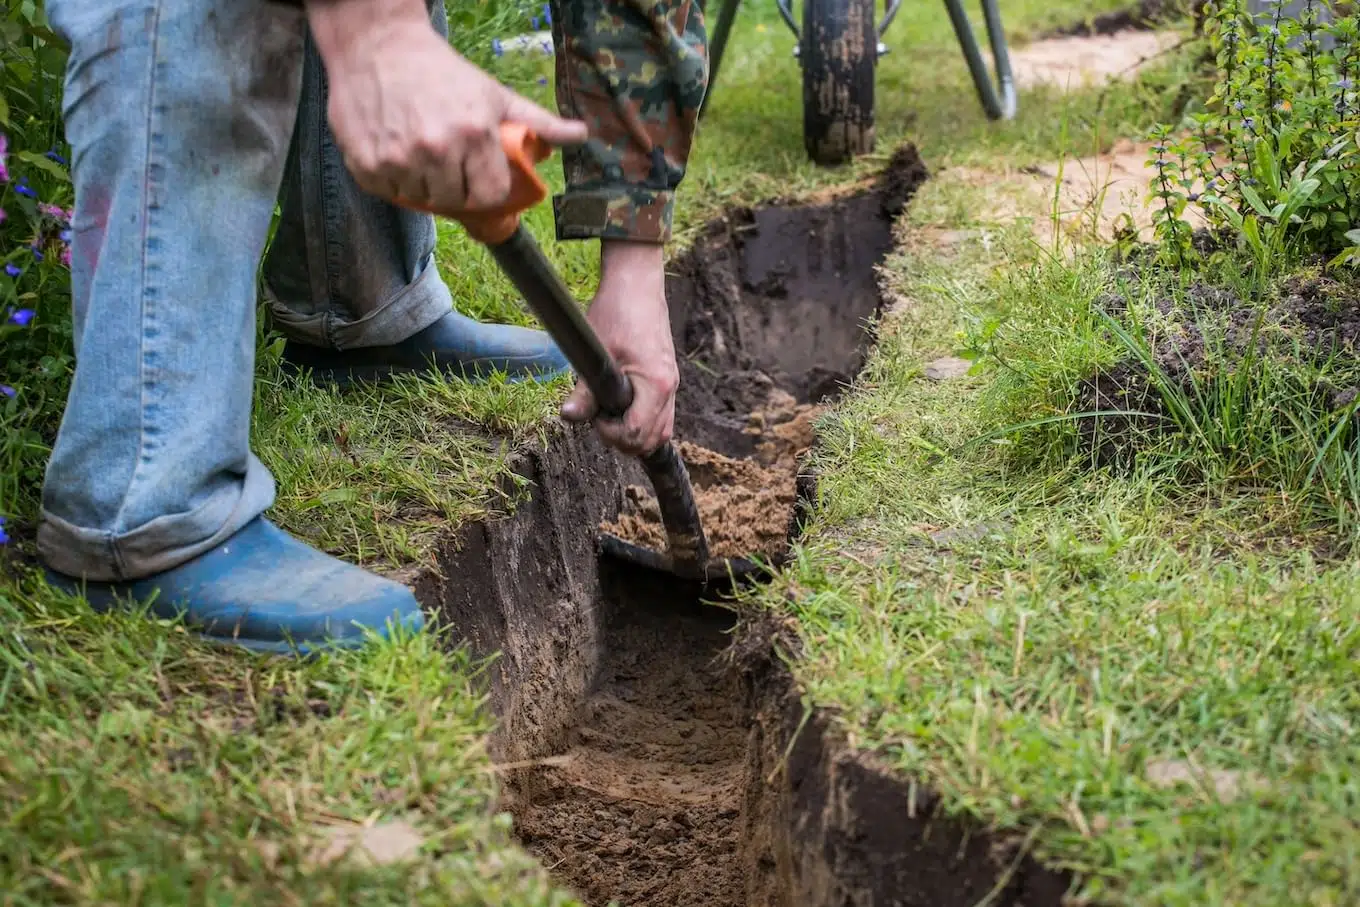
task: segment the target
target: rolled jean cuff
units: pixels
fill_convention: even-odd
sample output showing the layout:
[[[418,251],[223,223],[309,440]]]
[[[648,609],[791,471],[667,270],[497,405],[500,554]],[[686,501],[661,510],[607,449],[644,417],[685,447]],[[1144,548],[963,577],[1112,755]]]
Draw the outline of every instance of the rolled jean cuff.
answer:
[[[671,238],[674,200],[674,191],[633,187],[612,187],[592,190],[572,190],[557,196],[553,200],[558,240],[612,239],[665,244]]]
[[[358,319],[348,320],[338,314],[335,307],[328,306],[319,311],[305,313],[281,300],[266,282],[261,290],[273,325],[290,338],[306,344],[340,350],[397,345],[437,322],[453,309],[452,295],[434,263],[432,255],[415,279],[374,310]]]
[[[218,491],[193,511],[162,516],[125,533],[81,528],[43,509],[37,536],[38,555],[48,568],[74,578],[100,582],[118,582],[142,579],[177,567],[222,544],[274,504],[275,483],[268,469],[252,454],[243,480]]]

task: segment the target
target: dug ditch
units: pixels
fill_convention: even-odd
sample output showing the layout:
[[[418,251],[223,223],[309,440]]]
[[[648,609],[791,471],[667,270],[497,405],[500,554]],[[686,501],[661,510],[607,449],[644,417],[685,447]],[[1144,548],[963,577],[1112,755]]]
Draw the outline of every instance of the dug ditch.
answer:
[[[417,585],[422,597],[478,655],[496,655],[488,671],[490,704],[498,720],[491,744],[518,837],[560,881],[593,907],[867,907],[871,905],[1058,905],[1067,880],[1018,853],[1017,844],[939,814],[935,797],[851,749],[830,715],[807,711],[780,653],[796,650],[796,641],[769,618],[743,617],[701,600],[696,586],[599,559],[596,540],[603,525],[643,541],[661,541],[638,466],[603,449],[589,432],[563,429],[540,448],[524,453],[505,491],[520,500],[511,516],[468,525],[442,555],[440,575]],[[777,205],[734,211],[712,225],[674,267],[667,290],[683,375],[676,420],[715,552],[783,556],[797,532],[815,483],[799,473],[799,457],[812,443],[816,407],[852,379],[862,365],[871,324],[881,304],[876,269],[893,245],[893,221],[926,173],[913,148],[904,147],[870,188],[818,205]]]

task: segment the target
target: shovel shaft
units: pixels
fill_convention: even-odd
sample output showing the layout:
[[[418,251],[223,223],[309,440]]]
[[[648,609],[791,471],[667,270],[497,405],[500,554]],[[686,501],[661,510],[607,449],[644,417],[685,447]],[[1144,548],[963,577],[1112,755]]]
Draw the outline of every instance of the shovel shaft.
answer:
[[[488,246],[494,258],[521,294],[594,396],[601,413],[608,418],[621,418],[632,403],[633,388],[589,325],[575,300],[532,236],[520,226],[506,241]],[[668,442],[640,459],[654,490],[668,538],[668,552],[675,572],[701,579],[708,560],[707,545],[687,471],[675,445]]]
[[[504,206],[491,212],[438,212],[459,220],[473,238],[486,246],[593,395],[600,412],[606,418],[622,418],[633,402],[633,388],[590,326],[581,309],[531,234],[520,224],[520,214],[546,198],[547,188],[533,167],[548,156],[550,148],[521,124],[502,124],[501,138],[511,175],[511,190]],[[668,539],[667,558],[674,573],[696,579],[706,578],[708,550],[688,473],[674,444],[668,442],[640,459],[654,489]],[[404,199],[399,204],[420,208]]]
[[[533,237],[521,226],[504,242],[488,246],[493,256],[555,341],[578,375],[591,391],[602,414],[609,418],[620,418],[632,404],[633,393],[631,383],[619,369],[587,322],[583,312]]]

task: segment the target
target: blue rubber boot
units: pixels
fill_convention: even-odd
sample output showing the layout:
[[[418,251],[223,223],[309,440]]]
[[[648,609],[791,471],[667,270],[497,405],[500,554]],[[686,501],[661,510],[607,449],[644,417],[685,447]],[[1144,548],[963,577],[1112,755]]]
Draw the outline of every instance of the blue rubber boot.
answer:
[[[570,365],[547,333],[513,325],[482,323],[456,312],[450,312],[435,323],[399,344],[335,350],[288,340],[282,355],[284,367],[290,371],[309,370],[314,381],[342,386],[357,382],[379,381],[396,374],[436,371],[450,377],[483,381],[495,372],[505,373],[511,381],[548,381],[569,371]]]
[[[149,611],[164,619],[184,618],[186,625],[211,641],[270,653],[308,655],[322,648],[354,648],[364,643],[366,628],[385,638],[396,625],[416,632],[425,625],[421,608],[409,588],[314,550],[261,517],[254,520],[220,546],[183,565],[145,579],[121,583],[87,583],[48,570],[48,583],[73,595],[83,595],[97,612],[153,600]]]

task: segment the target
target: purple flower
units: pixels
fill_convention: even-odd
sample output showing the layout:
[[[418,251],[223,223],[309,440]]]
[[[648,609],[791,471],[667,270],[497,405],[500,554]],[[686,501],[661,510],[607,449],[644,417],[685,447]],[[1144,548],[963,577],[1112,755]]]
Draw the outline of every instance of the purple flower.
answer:
[[[531,19],[531,28],[536,32],[539,28],[539,20],[538,16],[532,16]]]
[[[0,384],[0,395],[11,398],[16,396],[17,392],[13,387],[6,385]]]
[[[550,7],[549,3],[544,3],[542,7],[542,17],[545,24],[550,27],[552,23],[552,19]]]
[[[60,220],[67,219],[67,212],[59,206],[47,203],[39,203],[37,207],[40,213],[49,217]]]
[[[18,194],[33,198],[37,197],[37,192],[28,185],[26,177],[21,177],[13,187]]]
[[[59,237],[62,242],[69,244],[72,239],[72,231],[69,229],[64,229],[59,232]]]
[[[539,77],[537,81],[539,85],[547,85],[548,81],[546,77]]]
[[[15,264],[11,262],[6,264],[4,269],[6,274],[7,274],[11,277],[18,277],[21,273],[21,269]]]
[[[45,155],[47,158],[63,165],[67,165],[68,161],[54,149],[48,151]]]
[[[22,308],[13,311],[9,316],[9,321],[21,327],[29,324],[35,315],[34,310]]]
[[[0,517],[0,545],[7,544],[11,539],[4,529],[5,521],[5,517]]]
[[[44,255],[39,245],[35,242],[30,248],[31,253],[36,261],[40,262],[44,260]]]
[[[64,246],[61,251],[59,257],[61,264],[70,269],[71,264],[71,250],[69,246]]]
[[[498,57],[503,56],[504,50],[501,40],[497,38],[492,40],[492,51],[495,56]]]

